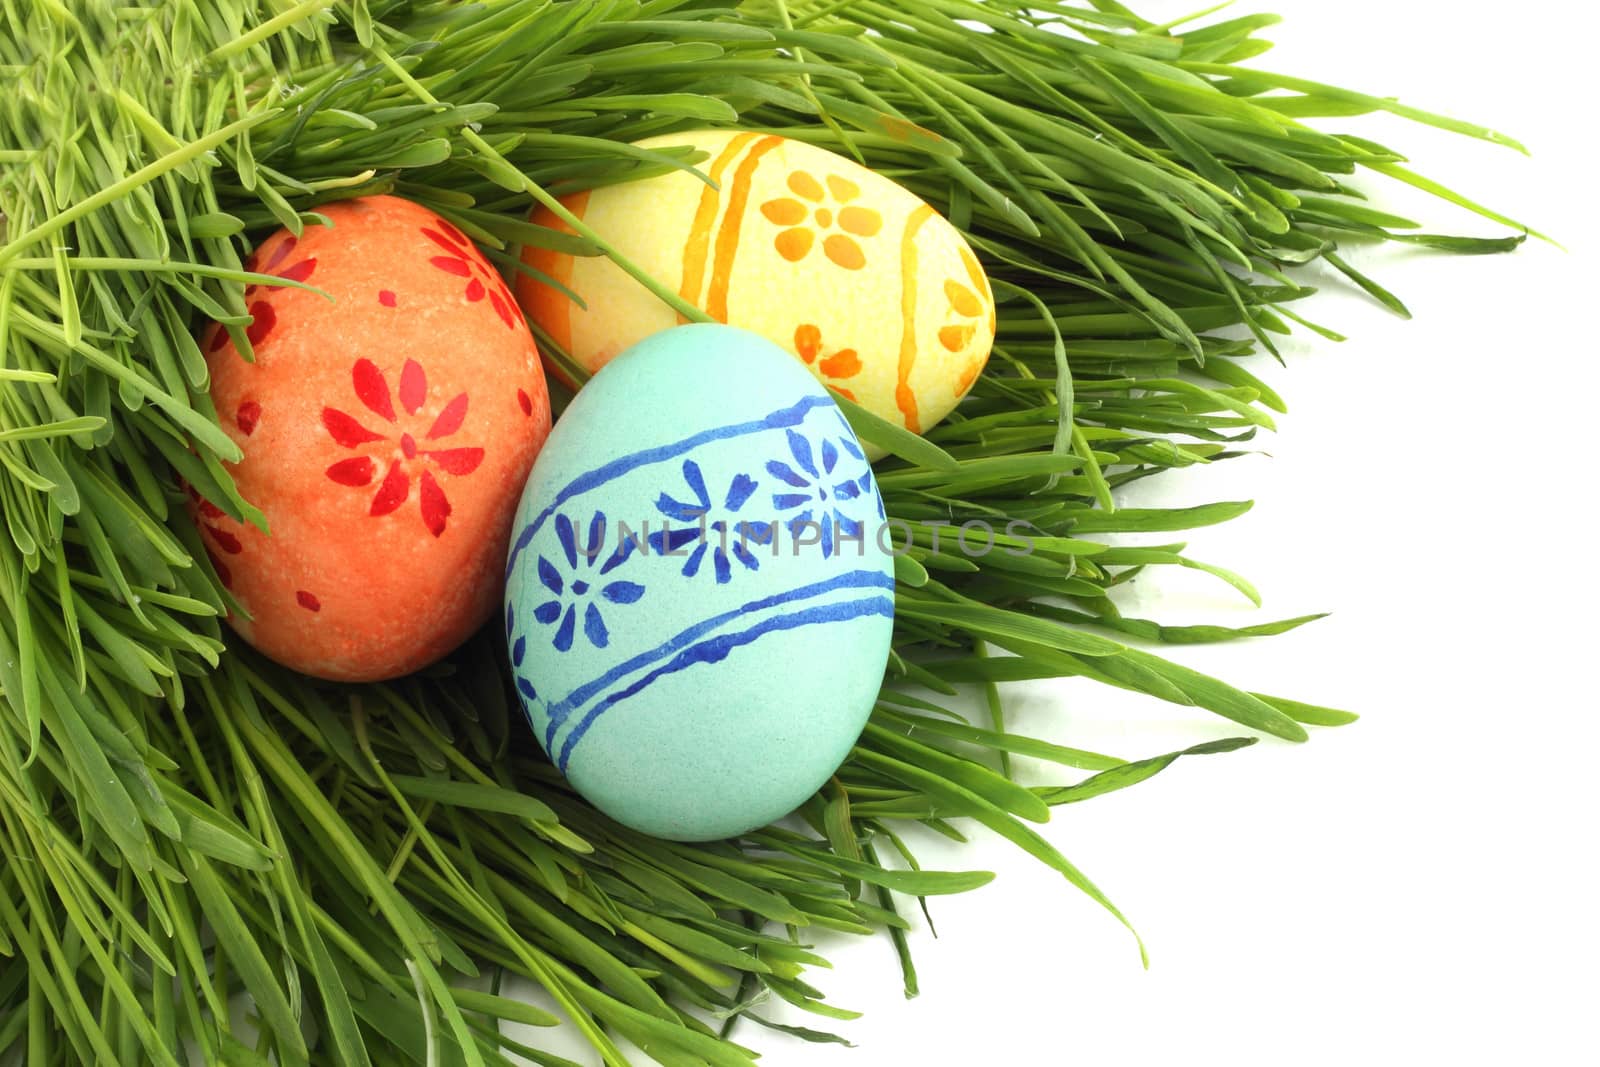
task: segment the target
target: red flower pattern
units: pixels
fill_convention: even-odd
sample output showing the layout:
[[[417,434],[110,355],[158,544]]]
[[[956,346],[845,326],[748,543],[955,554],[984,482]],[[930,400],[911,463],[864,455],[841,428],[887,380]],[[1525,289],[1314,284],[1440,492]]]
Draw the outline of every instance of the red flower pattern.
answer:
[[[383,455],[397,445],[400,453],[392,458],[371,502],[369,514],[376,518],[396,512],[410,497],[413,475],[417,481],[421,518],[434,537],[442,536],[452,507],[433,470],[456,477],[468,476],[480,466],[486,452],[482,447],[420,448],[416,437],[402,426],[402,417],[396,412],[395,396],[383,371],[369,359],[358,360],[352,367],[352,383],[356,396],[367,410],[400,431],[398,437],[374,431],[352,415],[332,407],[323,407],[322,422],[336,443],[347,449],[369,452],[338,461],[326,469],[326,476],[339,485],[365,488],[376,480]],[[422,415],[427,402],[427,381],[423,366],[408,358],[400,371],[398,399],[408,425]],[[468,393],[462,392],[450,400],[434,417],[422,437],[424,442],[449,437],[461,429],[468,409]],[[368,449],[374,443],[382,443],[385,447]]]
[[[424,226],[421,231],[424,236],[448,254],[432,256],[429,261],[435,268],[466,280],[464,293],[469,302],[478,302],[487,298],[498,316],[508,328],[515,329],[516,319],[515,303],[501,276],[489,269],[463,233],[441,217],[439,229]]]
[[[265,263],[257,266],[255,253],[246,259],[244,266],[247,270],[302,283],[308,281],[316,270],[317,258],[309,257],[284,266],[285,262],[291,257],[298,245],[298,239],[290,234],[278,243]],[[243,292],[252,320],[245,333],[252,347],[260,346],[275,327],[277,319],[274,308],[267,301],[254,299],[261,286],[253,283]],[[209,350],[213,352],[221,349],[229,340],[228,330],[219,327],[210,339]]]

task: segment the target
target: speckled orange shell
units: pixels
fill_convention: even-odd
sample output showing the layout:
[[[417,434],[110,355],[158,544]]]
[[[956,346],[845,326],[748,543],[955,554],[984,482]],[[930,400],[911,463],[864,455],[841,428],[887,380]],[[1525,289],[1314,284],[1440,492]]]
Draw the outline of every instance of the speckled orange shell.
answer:
[[[531,465],[551,426],[548,396],[534,340],[502,280],[465,236],[435,213],[403,199],[380,195],[322,207],[332,226],[309,225],[300,239],[280,230],[253,254],[250,269],[313,285],[331,296],[266,284],[246,291],[255,363],[244,360],[226,330],[213,323],[202,338],[212,376],[211,392],[222,426],[245,455],[231,470],[242,494],[265,513],[271,533],[235,522],[196,495],[192,509],[218,576],[249,615],[228,620],[243,637],[271,658],[305,673],[340,681],[379,680],[411,672],[450,652],[490,616],[498,600],[513,515]]]

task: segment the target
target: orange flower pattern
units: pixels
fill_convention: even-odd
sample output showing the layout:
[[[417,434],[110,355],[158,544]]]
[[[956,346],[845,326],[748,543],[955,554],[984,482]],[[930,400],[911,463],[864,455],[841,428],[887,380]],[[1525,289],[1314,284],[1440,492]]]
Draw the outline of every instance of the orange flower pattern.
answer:
[[[840,349],[818,360],[823,348],[822,334],[819,327],[813,324],[802,324],[795,329],[794,342],[795,351],[809,367],[814,365],[827,380],[826,384],[831,385],[852,402],[857,401],[854,392],[836,383],[856,376],[863,367],[857,351],[850,348]]]
[[[883,219],[879,211],[850,203],[860,196],[860,187],[850,180],[831,174],[825,177],[826,186],[805,170],[795,170],[788,175],[787,186],[800,199],[781,197],[766,201],[760,208],[763,215],[776,226],[785,227],[773,240],[777,251],[788,262],[800,262],[813,250],[820,233],[822,251],[829,260],[843,269],[857,271],[866,267],[866,255],[856,237],[872,237],[882,229]]]
[[[968,287],[953,279],[947,279],[944,284],[944,292],[955,314],[963,318],[976,319],[983,311],[983,306],[978,296]],[[938,335],[941,345],[950,352],[959,352],[969,344],[977,328],[975,321],[961,324],[947,325],[941,328]]]

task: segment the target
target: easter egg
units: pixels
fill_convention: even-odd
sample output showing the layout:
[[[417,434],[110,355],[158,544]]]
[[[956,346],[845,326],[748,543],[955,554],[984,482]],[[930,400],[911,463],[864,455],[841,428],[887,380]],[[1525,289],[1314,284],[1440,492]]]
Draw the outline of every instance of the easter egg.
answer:
[[[849,753],[876,700],[890,646],[894,588],[890,539],[882,534],[883,507],[869,462],[834,401],[792,357],[758,336],[726,325],[695,324],[656,334],[615,359],[577,395],[550,436],[523,493],[508,561],[504,619],[517,688],[540,743],[577,790],[602,811],[637,830],[677,840],[712,840],[750,831],[792,811],[823,784]]]
[[[920,434],[945,417],[970,388],[987,360],[995,334],[995,305],[987,278],[960,231],[908,190],[842,156],[802,142],[753,132],[720,131],[677,134],[640,141],[639,147],[693,146],[708,157],[698,165],[714,186],[685,170],[566,197],[566,208],[656,279],[716,320],[757,332],[797,356],[819,380],[880,416]],[[558,287],[524,275],[518,278],[518,297],[532,320],[591,374],[638,340],[681,321],[676,312],[605,257],[580,257],[529,246],[524,262],[586,302],[580,308]],[[535,223],[571,232],[553,213],[540,208]]]
[[[216,573],[242,609],[228,620],[249,643],[285,665],[322,678],[347,681],[384,679],[410,672],[445,655],[494,615],[517,497],[551,424],[548,397],[535,343],[502,280],[465,236],[440,216],[406,200],[380,195],[320,207],[329,225],[307,225],[300,238],[281,230],[257,247],[248,269],[316,287],[326,293],[262,284],[245,293],[252,322],[243,330],[255,361],[244,359],[229,332],[214,323],[203,336],[217,417],[244,457],[229,469],[243,497],[265,514],[268,531],[235,520],[191,490],[192,509]]]

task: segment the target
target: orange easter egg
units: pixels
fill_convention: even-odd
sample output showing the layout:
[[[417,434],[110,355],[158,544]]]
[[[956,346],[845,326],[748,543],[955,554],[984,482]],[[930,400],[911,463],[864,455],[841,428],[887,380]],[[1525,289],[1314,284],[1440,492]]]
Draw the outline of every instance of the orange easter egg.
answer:
[[[194,497],[193,512],[218,576],[247,613],[228,620],[245,639],[273,659],[308,674],[341,681],[377,680],[409,673],[450,652],[490,616],[498,600],[513,516],[530,467],[551,426],[549,400],[534,340],[500,276],[460,231],[428,209],[401,199],[381,195],[321,207],[331,225],[309,225],[300,238],[281,230],[256,249],[249,269],[313,285],[327,294],[265,284],[246,291],[254,363],[242,357],[228,331],[213,323],[203,337],[219,421],[244,454],[230,469],[242,495],[266,515],[269,531],[233,521],[211,502]]]

